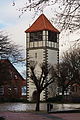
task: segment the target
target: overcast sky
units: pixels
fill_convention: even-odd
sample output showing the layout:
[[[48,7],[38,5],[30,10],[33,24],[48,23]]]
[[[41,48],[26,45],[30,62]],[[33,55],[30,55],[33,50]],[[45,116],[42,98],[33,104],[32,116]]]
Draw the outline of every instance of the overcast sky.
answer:
[[[25,36],[24,38],[25,34],[24,36],[25,32],[24,34],[25,28],[26,30],[29,24],[30,19],[31,21],[31,16],[32,15],[28,14],[23,15],[20,19],[19,16],[21,14],[17,9],[22,6],[25,0],[16,0],[16,2],[15,6],[12,6],[13,0],[0,0],[0,30],[8,31],[6,32],[11,36],[10,38],[17,43],[23,45],[24,47],[25,43]],[[19,1],[23,1],[22,3]]]

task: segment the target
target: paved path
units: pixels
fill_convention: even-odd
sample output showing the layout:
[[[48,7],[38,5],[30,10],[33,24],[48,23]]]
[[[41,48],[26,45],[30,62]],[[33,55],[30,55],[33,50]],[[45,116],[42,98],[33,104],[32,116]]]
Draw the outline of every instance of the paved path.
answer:
[[[80,113],[58,113],[56,114],[51,114],[52,116],[62,118],[64,120],[80,120]],[[55,120],[54,118],[53,120]]]
[[[43,113],[44,114],[38,113],[29,113],[23,112],[25,113],[21,112],[0,112],[0,117],[4,117],[5,119],[6,120],[80,120],[80,113],[61,113],[53,114],[49,114],[45,113],[47,114]]]
[[[0,111],[12,111],[19,112],[24,111],[22,112],[29,111],[33,110],[34,112],[36,104],[26,103],[0,103]],[[51,111],[57,111],[66,110],[70,110],[73,109],[71,110],[80,109],[80,104],[55,104],[54,102],[53,106],[53,110]],[[40,103],[40,110],[41,110],[44,111],[42,110],[47,111],[47,103]]]

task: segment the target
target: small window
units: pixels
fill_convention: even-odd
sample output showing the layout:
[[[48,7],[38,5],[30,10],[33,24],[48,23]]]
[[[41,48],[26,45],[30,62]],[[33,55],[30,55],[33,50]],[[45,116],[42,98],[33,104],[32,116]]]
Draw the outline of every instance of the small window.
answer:
[[[30,42],[38,41],[42,41],[42,31],[37,31],[39,32],[31,32],[30,35]]]
[[[11,91],[11,87],[8,87],[8,91]]]
[[[22,96],[26,95],[26,86],[22,86]]]
[[[57,42],[57,33],[56,32],[48,31],[48,41],[55,42]]]
[[[11,95],[12,94],[12,90],[11,87],[8,87],[8,95]]]
[[[18,78],[16,74],[15,77],[16,80]]]
[[[4,87],[2,86],[0,86],[0,95],[4,95]]]
[[[35,53],[35,58],[37,58],[37,53]]]

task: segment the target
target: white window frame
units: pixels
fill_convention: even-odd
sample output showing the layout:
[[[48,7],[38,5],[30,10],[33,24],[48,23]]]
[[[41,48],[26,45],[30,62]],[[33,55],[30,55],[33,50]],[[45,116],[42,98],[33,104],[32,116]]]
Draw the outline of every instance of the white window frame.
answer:
[[[22,86],[21,90],[21,94],[22,96],[26,96],[26,86],[24,86],[26,85]],[[25,88],[24,89],[24,87],[25,87]],[[24,93],[24,91],[25,91],[25,92]]]

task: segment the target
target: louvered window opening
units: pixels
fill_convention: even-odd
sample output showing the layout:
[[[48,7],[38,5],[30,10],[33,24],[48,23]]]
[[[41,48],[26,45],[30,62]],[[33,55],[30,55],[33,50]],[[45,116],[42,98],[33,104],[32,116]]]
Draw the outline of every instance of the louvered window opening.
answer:
[[[42,41],[42,38],[43,34],[42,36],[43,32],[41,31],[37,31],[39,32],[31,32],[30,35],[30,42],[38,41]]]

